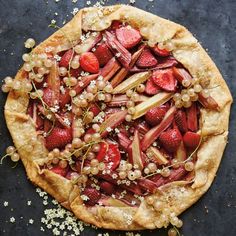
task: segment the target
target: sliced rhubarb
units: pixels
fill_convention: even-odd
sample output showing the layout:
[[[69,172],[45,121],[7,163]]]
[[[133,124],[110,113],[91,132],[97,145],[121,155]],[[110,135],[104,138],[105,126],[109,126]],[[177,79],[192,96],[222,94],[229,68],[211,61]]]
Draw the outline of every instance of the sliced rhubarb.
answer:
[[[120,43],[115,37],[114,35],[107,31],[105,33],[106,38],[106,42],[108,46],[111,50],[116,56],[117,58],[124,67],[128,68],[131,62],[131,55],[129,51],[123,46]]]
[[[152,146],[147,149],[147,154],[149,158],[151,158],[152,161],[159,164],[160,165],[164,165],[168,164],[169,161],[167,159],[164,155],[158,148],[154,147],[152,147]]]
[[[95,103],[91,104],[89,107],[89,111],[91,111],[93,113],[94,117],[98,115],[101,111],[101,110],[97,104]]]
[[[196,103],[193,103],[191,107],[187,109],[186,108],[187,119],[187,123],[188,129],[194,132],[196,132],[198,129],[198,123],[197,110]]]
[[[83,91],[82,90],[88,86],[91,81],[97,79],[98,75],[99,74],[92,74],[94,75],[90,75],[82,77],[81,79],[74,88],[72,89],[76,91],[76,94],[78,94]],[[69,89],[65,89],[65,93],[60,95],[60,107],[64,107],[65,105],[66,104],[70,102],[71,98],[70,94],[69,96],[69,92],[70,90]]]
[[[138,183],[142,189],[146,192],[153,193],[155,193],[157,189],[157,187],[156,183],[148,179],[143,178],[141,179],[140,180],[139,178]]]
[[[158,138],[160,134],[170,126],[174,118],[174,114],[176,110],[176,108],[175,107],[171,107],[167,112],[165,116],[160,124],[154,127],[148,132],[147,132],[143,138],[141,143],[141,147],[143,151],[147,150],[148,147]]]
[[[182,141],[177,150],[175,154],[175,159],[179,162],[184,162],[182,161],[186,160],[187,156],[187,153],[185,147],[183,143],[183,141]]]
[[[61,58],[60,63],[59,61],[59,66],[62,67],[66,67],[66,69],[69,65],[71,60],[72,60],[74,53],[75,52],[71,49],[69,49],[69,50],[65,52]]]
[[[120,68],[121,67],[119,63],[114,56],[113,58],[111,58],[108,62],[101,70],[100,75],[103,77],[105,81],[107,81],[115,75],[116,73]]]
[[[150,78],[151,74],[150,72],[142,72],[133,75],[128,78],[116,87],[115,88],[113,91],[113,94],[125,93],[128,90],[138,86],[139,84],[144,82],[148,79]]]
[[[179,68],[173,67],[172,69],[175,77],[181,84],[183,80],[192,80],[192,76],[183,68]]]
[[[180,181],[185,176],[187,172],[184,168],[185,167],[180,167],[177,169],[172,169],[169,177],[165,179],[165,184],[175,181]]]
[[[129,146],[128,148],[129,162],[134,165],[137,165],[140,170],[142,170],[144,166],[144,162],[143,157],[141,152],[140,141],[139,132],[136,130],[135,129],[134,136],[132,142]]]
[[[167,101],[171,99],[172,95],[173,94],[165,92],[161,92],[151,97],[148,100],[141,103],[136,106],[135,107],[135,112],[133,116],[133,119],[136,119],[142,116],[149,110],[154,107],[157,107],[162,105],[167,102]]]
[[[112,80],[111,83],[113,87],[115,87],[124,80],[124,79],[129,72],[129,69],[128,69],[124,67],[125,68],[122,68]],[[143,50],[145,47],[146,46],[141,46],[139,50],[132,55],[132,61],[131,59],[130,67],[132,67],[134,65],[141,54]]]
[[[140,135],[142,135],[142,136],[146,134],[150,129],[149,125],[144,121],[140,122],[136,123],[138,124],[134,124],[134,128],[138,130]]]
[[[205,108],[215,110],[219,110],[219,106],[218,104],[213,97],[209,96],[208,97],[204,97],[202,94],[202,93],[201,91],[198,95],[199,97],[199,101],[203,106]]]
[[[131,143],[131,141],[124,133],[120,132],[117,134],[119,144],[122,149],[123,150],[127,152],[128,150],[128,148]]]
[[[51,68],[47,78],[47,88],[45,89],[44,90],[43,100],[50,106],[54,106],[59,104],[60,86],[60,79],[58,71],[58,66],[56,62],[54,62]]]
[[[105,120],[102,124],[100,128],[101,132],[101,137],[105,137],[108,133],[107,128],[109,128],[113,129],[123,122],[125,119],[126,114],[127,116],[127,111],[125,110],[123,111],[121,111],[114,114],[110,115],[108,119]]]

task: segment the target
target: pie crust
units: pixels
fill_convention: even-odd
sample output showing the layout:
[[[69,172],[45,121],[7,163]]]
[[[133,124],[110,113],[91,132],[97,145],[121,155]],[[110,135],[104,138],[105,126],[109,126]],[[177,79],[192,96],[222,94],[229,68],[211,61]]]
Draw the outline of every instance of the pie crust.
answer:
[[[181,214],[185,210],[196,202],[208,189],[212,183],[219,165],[227,142],[229,117],[232,98],[229,90],[219,71],[204,49],[187,29],[180,25],[134,7],[123,5],[115,5],[100,9],[96,8],[85,8],[80,10],[76,16],[60,30],[56,32],[33,50],[36,53],[43,52],[45,48],[51,45],[61,45],[67,49],[69,48],[68,39],[63,35],[66,34],[75,46],[82,33],[82,29],[86,31],[90,30],[101,31],[109,27],[114,19],[126,22],[135,28],[140,30],[142,36],[152,43],[159,43],[168,40],[174,45],[173,54],[176,59],[183,64],[193,76],[197,76],[210,77],[211,96],[216,100],[219,105],[219,111],[208,110],[203,108],[201,110],[200,126],[204,140],[197,152],[198,158],[195,167],[195,180],[190,184],[186,185],[185,181],[177,181],[163,186],[154,194],[162,201],[164,208],[168,208],[177,215]],[[46,169],[42,170],[38,166],[44,162],[48,152],[45,147],[42,140],[37,136],[34,124],[30,116],[26,113],[29,101],[29,96],[25,93],[16,93],[12,90],[8,96],[5,106],[5,116],[7,124],[15,145],[18,150],[26,170],[28,177],[33,183],[46,191],[65,207],[71,211],[80,219],[87,223],[93,224],[99,227],[118,230],[135,230],[160,228],[167,225],[159,225],[159,219],[163,212],[154,211],[144,199],[139,207],[107,207],[96,205],[87,209],[80,196],[80,189],[69,180]],[[23,147],[33,137],[37,137],[37,141],[32,152]],[[14,79],[17,80],[26,80],[26,74],[21,68]]]

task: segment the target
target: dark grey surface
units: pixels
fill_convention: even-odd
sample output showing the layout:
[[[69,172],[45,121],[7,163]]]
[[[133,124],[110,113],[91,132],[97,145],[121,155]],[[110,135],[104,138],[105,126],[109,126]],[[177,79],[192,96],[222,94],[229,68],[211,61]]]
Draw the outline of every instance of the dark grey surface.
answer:
[[[232,0],[155,0],[151,3],[147,0],[136,0],[135,6],[154,13],[184,25],[194,34],[208,51],[220,70],[228,84],[235,98],[234,92],[236,89],[235,74],[236,36],[236,2]],[[47,26],[53,18],[57,20],[57,24],[61,25],[64,19],[69,19],[73,16],[70,13],[74,7],[82,8],[87,1],[79,1],[75,5],[69,0],[61,0],[58,4],[53,0],[46,1],[42,0],[33,1],[29,0],[0,0],[0,78],[10,75],[14,75],[22,62],[21,57],[24,51],[23,43],[26,38],[33,37],[39,42],[48,37],[54,31]],[[231,115],[229,143],[227,147],[215,181],[208,192],[193,206],[181,216],[184,223],[181,233],[187,236],[232,236],[236,235],[236,145],[236,111],[234,106]],[[42,201],[35,192],[35,187],[27,180],[24,169],[21,164],[12,170],[13,163],[7,159],[0,168],[0,235],[8,236],[15,235],[35,236],[52,235],[51,231],[40,232],[40,218],[43,213]],[[0,118],[1,122],[0,137],[1,141],[0,152],[3,156],[6,147],[11,144],[11,139],[4,122],[3,108],[6,96],[1,93],[0,106]],[[89,227],[83,233],[83,235],[95,235],[109,231],[95,230]],[[141,235],[166,235],[165,231],[145,231]],[[107,4],[122,3],[128,3],[128,1],[115,1],[109,0]],[[15,217],[16,223],[12,224],[8,221],[11,216]],[[33,225],[27,224],[31,217],[35,221]],[[125,235],[121,232],[114,233],[108,232],[113,235]],[[27,200],[32,200],[32,206],[27,206]],[[10,202],[8,207],[3,206],[4,201]],[[53,15],[57,12],[58,16]]]

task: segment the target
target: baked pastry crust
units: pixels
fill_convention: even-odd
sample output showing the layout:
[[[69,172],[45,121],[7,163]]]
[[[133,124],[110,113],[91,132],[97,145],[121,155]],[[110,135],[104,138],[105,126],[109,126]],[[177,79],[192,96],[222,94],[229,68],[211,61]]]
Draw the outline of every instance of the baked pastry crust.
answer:
[[[134,7],[123,5],[116,5],[100,9],[96,8],[87,8],[80,10],[78,14],[68,23],[61,29],[56,32],[34,49],[35,53],[43,52],[45,48],[51,45],[57,45],[63,47],[64,50],[71,47],[71,43],[75,45],[82,34],[82,30],[86,31],[90,30],[101,31],[109,27],[114,19],[127,22],[132,26],[140,30],[143,37],[153,44],[168,41],[173,44],[173,54],[176,59],[183,64],[193,76],[206,78],[210,76],[210,86],[211,96],[216,100],[219,105],[219,111],[213,111],[202,108],[200,122],[203,137],[203,141],[197,152],[198,159],[195,168],[195,179],[190,183],[183,181],[174,182],[160,187],[158,192],[154,194],[162,201],[164,208],[168,208],[177,215],[181,214],[185,210],[197,201],[208,189],[212,183],[219,165],[227,142],[229,117],[232,98],[229,90],[223,78],[212,60],[194,37],[185,27]],[[79,219],[103,228],[121,230],[134,230],[159,228],[167,225],[160,225],[160,216],[164,213],[155,211],[148,205],[144,199],[139,207],[113,207],[95,206],[88,208],[83,204],[78,186],[72,184],[72,182],[48,170],[41,170],[38,166],[46,161],[48,152],[44,145],[43,140],[37,135],[35,126],[30,116],[26,114],[29,100],[28,94],[11,91],[8,96],[5,106],[5,118],[14,143],[18,150],[26,170],[29,179],[36,185],[42,188],[50,194],[65,207],[73,212]],[[37,138],[37,142],[34,146],[33,152],[24,148],[32,137]],[[21,69],[16,75],[15,80],[26,80],[26,73]],[[67,41],[69,37],[71,42]]]

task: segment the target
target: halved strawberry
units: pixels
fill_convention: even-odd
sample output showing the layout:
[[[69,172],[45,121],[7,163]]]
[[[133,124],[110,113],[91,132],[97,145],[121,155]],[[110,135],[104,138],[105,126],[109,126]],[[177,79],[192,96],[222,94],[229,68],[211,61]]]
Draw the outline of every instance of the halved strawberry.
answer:
[[[88,187],[84,189],[83,194],[84,195],[88,197],[88,200],[86,200],[86,204],[91,205],[89,206],[94,206],[98,201],[101,197],[101,193],[97,190],[96,189],[91,187]]]
[[[91,73],[95,73],[94,74],[99,72],[99,62],[97,58],[94,54],[95,53],[90,52],[87,52],[83,53],[80,57],[79,62],[80,60],[80,65],[84,71]]]
[[[115,190],[115,186],[109,182],[105,181],[102,181],[100,184],[100,188],[107,194],[111,195],[114,194]]]
[[[124,47],[128,49],[132,48],[138,44],[141,41],[142,37],[139,31],[130,27],[123,27],[116,29],[116,36],[119,41]]]
[[[70,62],[72,58],[74,53],[72,49],[69,49],[69,50],[65,52],[61,58],[60,63],[59,61],[59,66],[62,67],[66,67],[66,68],[68,67]]]
[[[164,90],[171,92],[175,91],[177,85],[177,81],[174,76],[173,73],[172,69],[171,68],[169,69],[157,70],[153,72],[153,73],[152,77],[155,84]]]
[[[185,112],[181,110],[178,110],[175,115],[175,122],[178,127],[179,130],[183,133],[187,132],[188,128],[187,125],[187,121]]]
[[[100,66],[103,66],[108,63],[108,62],[113,56],[113,55],[106,44],[104,43],[100,45],[96,48],[96,49],[94,53],[97,58],[99,62]]]
[[[186,147],[192,149],[196,149],[200,142],[201,136],[199,134],[192,132],[189,131],[184,135],[183,140]]]
[[[149,95],[153,95],[157,94],[160,90],[160,88],[154,83],[152,78],[151,78],[147,80],[145,88],[145,93]]]
[[[159,139],[161,143],[166,150],[166,151],[171,152],[175,152],[177,150],[181,143],[182,139],[182,137],[178,129],[176,128],[172,129],[170,129],[165,132],[164,132],[160,135]]]
[[[187,109],[186,108],[187,119],[187,123],[188,129],[194,132],[196,132],[198,129],[198,123],[197,112],[197,108],[196,103],[193,103],[191,107]]]
[[[63,148],[66,144],[71,143],[72,139],[72,130],[70,129],[64,129],[56,127],[51,131],[51,132],[45,139],[45,145],[48,150],[51,150],[55,148]]]
[[[120,162],[121,158],[119,149],[117,145],[115,144],[111,144],[109,143],[101,142],[100,145],[100,150],[97,155],[97,157],[96,157],[99,162],[104,162],[108,168],[113,170],[116,169]]]
[[[153,56],[150,50],[151,49],[146,48],[142,53],[138,59],[136,63],[136,65],[140,68],[149,68],[153,67],[158,63],[157,59]]]
[[[158,45],[152,48],[152,49],[155,54],[159,56],[165,57],[170,55],[170,52],[168,50],[164,49],[160,49],[158,46]]]
[[[68,169],[69,168],[62,168],[58,165],[56,166],[52,167],[54,168],[48,169],[51,171],[55,173],[64,177],[67,175]]]
[[[163,106],[151,108],[150,111],[149,109],[145,115],[145,119],[150,125],[154,126],[159,124],[163,119],[168,109],[168,107],[164,105],[161,105]]]

